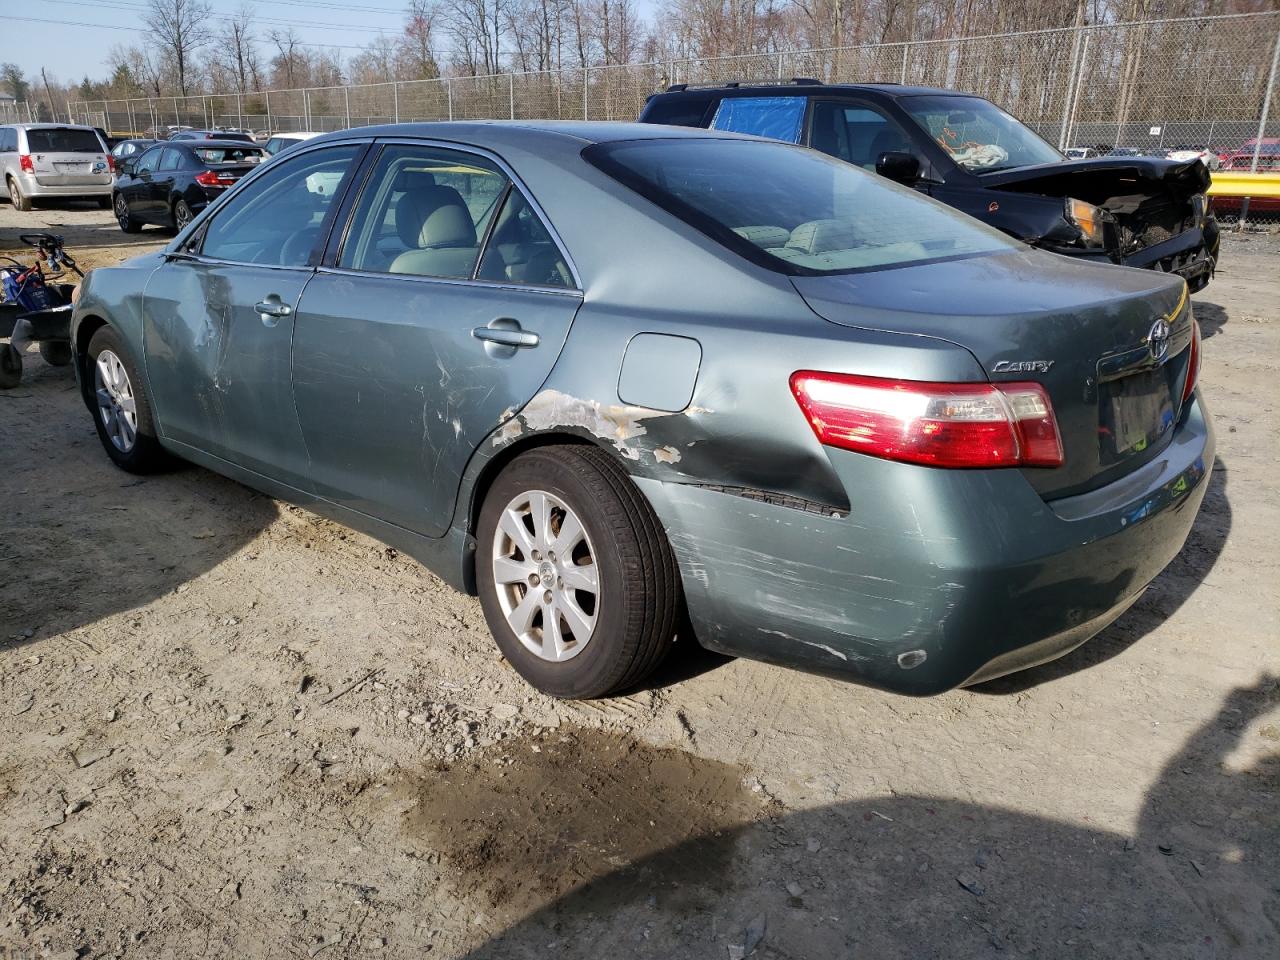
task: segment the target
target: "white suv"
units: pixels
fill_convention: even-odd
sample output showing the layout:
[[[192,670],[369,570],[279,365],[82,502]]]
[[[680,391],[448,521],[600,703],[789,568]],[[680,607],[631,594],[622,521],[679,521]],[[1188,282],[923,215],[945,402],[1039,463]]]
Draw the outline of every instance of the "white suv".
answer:
[[[51,123],[0,125],[0,170],[9,197],[15,209],[23,211],[30,210],[34,199],[73,198],[97,199],[104,208],[110,208],[113,176],[107,148],[98,133],[90,126]]]

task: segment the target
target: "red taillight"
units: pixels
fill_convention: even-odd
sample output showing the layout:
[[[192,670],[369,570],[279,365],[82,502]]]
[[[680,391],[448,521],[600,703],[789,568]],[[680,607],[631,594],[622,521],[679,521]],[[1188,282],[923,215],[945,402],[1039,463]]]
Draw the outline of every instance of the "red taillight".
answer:
[[[32,159],[30,155],[20,155],[19,158],[20,169],[26,173],[34,173],[34,167]]]
[[[212,171],[206,171],[198,174],[194,178],[195,182],[207,187],[223,187],[228,186],[235,181],[234,175],[223,173],[219,173]]]
[[[1201,338],[1200,329],[1197,321],[1192,319],[1192,337],[1189,349],[1188,364],[1185,384],[1182,396],[1183,406],[1192,396],[1197,384],[1201,361]]]
[[[1042,385],[1032,382],[1004,383],[931,383],[799,370],[790,379],[792,391],[821,443],[893,460],[943,467],[1061,466],[1064,453],[1051,403]]]
[[[106,158],[107,167],[109,172],[114,174],[116,170],[115,158],[111,155],[107,153]]]

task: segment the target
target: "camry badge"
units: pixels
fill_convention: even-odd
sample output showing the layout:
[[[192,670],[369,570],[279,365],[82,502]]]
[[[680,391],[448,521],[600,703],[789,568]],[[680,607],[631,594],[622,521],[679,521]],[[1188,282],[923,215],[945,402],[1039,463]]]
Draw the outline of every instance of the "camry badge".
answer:
[[[1056,361],[1050,360],[1039,360],[1009,361],[998,361],[992,368],[992,373],[1019,372],[1034,372],[1047,373]]]
[[[1158,363],[1164,359],[1168,351],[1171,328],[1166,318],[1160,318],[1152,326],[1146,342],[1152,359]]]

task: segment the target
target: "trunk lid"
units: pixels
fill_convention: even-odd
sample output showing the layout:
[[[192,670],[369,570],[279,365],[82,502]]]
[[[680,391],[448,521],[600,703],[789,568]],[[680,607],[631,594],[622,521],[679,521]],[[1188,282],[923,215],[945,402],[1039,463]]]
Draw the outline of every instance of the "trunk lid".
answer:
[[[1107,210],[1116,221],[1115,248],[1122,258],[1197,226],[1198,212],[1193,198],[1209,189],[1210,177],[1207,167],[1198,158],[1180,162],[1148,157],[1108,157],[1023,167],[980,175],[980,183],[987,188],[1083,200]]]
[[[94,131],[75,127],[39,127],[26,130],[27,146],[37,183],[43,186],[77,186],[109,184],[112,180],[104,147]]]
[[[1024,469],[1029,481],[1045,499],[1074,495],[1114,481],[1156,457],[1172,435],[1189,366],[1192,323],[1183,280],[1160,273],[1080,262],[1030,250],[877,271],[791,278],[798,291],[817,314],[836,324],[945,339],[970,351],[993,382],[1036,381],[1049,392],[1064,447],[1065,463],[1056,469]]]

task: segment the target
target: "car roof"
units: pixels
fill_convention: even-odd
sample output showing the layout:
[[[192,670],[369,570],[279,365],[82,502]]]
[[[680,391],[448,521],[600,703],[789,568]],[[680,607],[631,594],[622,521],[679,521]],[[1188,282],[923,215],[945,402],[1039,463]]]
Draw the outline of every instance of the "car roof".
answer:
[[[392,124],[355,128],[321,135],[318,139],[325,141],[350,138],[354,136],[386,138],[399,137],[450,140],[482,147],[493,147],[534,143],[539,140],[583,144],[638,140],[679,139],[761,139],[746,135],[699,128],[668,126],[635,122],[591,121],[469,120]]]
[[[178,140],[156,141],[157,144],[162,143],[167,146],[180,147],[191,149],[223,148],[234,149],[262,149],[262,145],[238,140],[202,139],[204,140]]]
[[[708,95],[721,96],[824,96],[833,94],[844,95],[859,93],[892,98],[925,95],[964,96],[978,96],[967,92],[935,87],[907,85],[889,82],[824,84],[811,82],[781,82],[777,83],[684,87],[678,83],[665,92],[653,95],[661,98],[682,96],[699,97]]]
[[[73,129],[94,131],[96,133],[98,128],[89,125],[69,123],[47,122],[35,122],[31,123],[15,123],[5,125],[28,130],[47,129]]]

